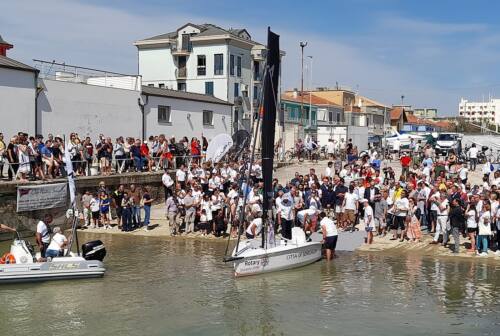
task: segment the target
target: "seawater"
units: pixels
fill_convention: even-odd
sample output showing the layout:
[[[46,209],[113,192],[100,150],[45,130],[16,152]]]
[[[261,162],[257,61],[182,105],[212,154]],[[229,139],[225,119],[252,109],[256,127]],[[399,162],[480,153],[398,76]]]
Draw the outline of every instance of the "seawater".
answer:
[[[500,263],[482,260],[441,259],[409,254],[403,255],[342,253],[335,261],[328,263],[324,260],[303,268],[257,276],[235,279],[232,274],[232,268],[222,262],[225,244],[220,242],[185,240],[169,240],[151,237],[103,236],[82,233],[80,242],[98,238],[104,241],[108,252],[105,262],[108,271],[103,279],[96,279],[25,284],[0,285],[0,335],[269,335],[498,335],[500,330]],[[8,244],[1,243],[2,253],[8,249]]]

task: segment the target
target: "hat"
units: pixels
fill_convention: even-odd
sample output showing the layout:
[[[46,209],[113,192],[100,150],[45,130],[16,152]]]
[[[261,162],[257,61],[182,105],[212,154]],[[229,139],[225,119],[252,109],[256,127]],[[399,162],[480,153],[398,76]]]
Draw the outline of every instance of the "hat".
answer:
[[[361,198],[359,202],[362,203],[368,202],[368,199],[364,198],[362,200]]]

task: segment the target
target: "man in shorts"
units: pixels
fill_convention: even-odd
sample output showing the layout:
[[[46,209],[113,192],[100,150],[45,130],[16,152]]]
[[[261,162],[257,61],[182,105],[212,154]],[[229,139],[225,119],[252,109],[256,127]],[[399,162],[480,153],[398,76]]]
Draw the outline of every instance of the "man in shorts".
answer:
[[[369,203],[369,199],[362,199],[359,203],[363,204],[364,210],[364,217],[365,231],[367,232],[366,243],[368,244],[372,244],[373,240],[373,231],[375,231],[375,226],[374,213],[372,208]]]
[[[323,238],[323,242],[326,252],[326,257],[328,261],[329,261],[336,257],[335,252],[336,247],[338,238],[338,233],[337,228],[333,220],[326,216],[325,212],[321,212],[319,215],[321,229],[322,229]]]

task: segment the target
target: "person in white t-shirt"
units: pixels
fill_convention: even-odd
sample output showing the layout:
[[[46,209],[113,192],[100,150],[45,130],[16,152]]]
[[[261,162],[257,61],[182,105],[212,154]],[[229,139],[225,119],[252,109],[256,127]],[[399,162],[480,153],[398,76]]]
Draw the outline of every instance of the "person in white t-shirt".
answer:
[[[187,170],[184,164],[182,164],[180,168],[176,171],[176,179],[177,183],[179,183],[181,187],[181,189],[185,189],[186,186]]]
[[[470,161],[470,169],[471,171],[475,171],[477,163],[477,156],[479,151],[475,144],[472,144],[472,147],[469,149],[468,154]]]
[[[246,231],[246,235],[247,239],[252,239],[256,237],[261,231],[263,226],[262,217],[261,219],[262,213],[260,213],[256,215],[260,217],[258,217],[253,219],[249,225]]]
[[[63,256],[64,250],[66,246],[68,241],[66,237],[61,233],[61,231],[60,227],[54,227],[53,232],[54,234],[49,245],[48,246],[46,253],[46,257],[50,257],[52,258],[60,256]]]
[[[40,220],[37,225],[36,234],[36,241],[41,253],[41,258],[46,258],[46,252],[50,242],[50,233],[48,225],[52,222],[53,218],[51,214],[46,214],[44,217],[44,221]]]
[[[345,229],[353,225],[355,220],[356,214],[358,207],[358,198],[359,200],[358,194],[354,192],[354,186],[350,184],[349,188],[349,192],[345,194],[343,202],[342,207],[344,211],[344,221],[342,224],[342,228]]]
[[[323,236],[323,242],[326,252],[327,260],[331,260],[336,257],[335,255],[335,251],[337,243],[338,235],[338,231],[335,222],[326,216],[325,212],[322,212],[319,214],[320,224]]]
[[[364,207],[364,219],[365,229],[367,233],[366,243],[368,244],[372,244],[373,240],[373,232],[375,229],[375,222],[373,209],[369,204],[369,200],[367,199],[363,199],[359,202],[362,203]]]
[[[174,182],[170,175],[167,168],[165,171],[163,175],[162,176],[162,183],[164,187],[165,199],[168,199],[169,196],[173,194],[173,190]]]

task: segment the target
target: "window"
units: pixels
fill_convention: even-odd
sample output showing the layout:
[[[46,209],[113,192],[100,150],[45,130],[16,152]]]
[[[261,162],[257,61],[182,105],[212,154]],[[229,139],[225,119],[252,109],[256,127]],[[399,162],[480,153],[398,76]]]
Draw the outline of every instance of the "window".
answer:
[[[214,57],[214,75],[223,75],[223,70],[224,66],[223,65],[223,54],[215,54]]]
[[[169,106],[163,106],[159,105],[158,108],[158,122],[161,123],[171,123],[171,107]]]
[[[239,95],[239,83],[234,83],[234,97],[238,97]]]
[[[178,83],[177,86],[177,90],[180,91],[186,91],[186,83],[180,82],[182,83]]]
[[[154,84],[148,84],[148,87],[154,87]]]
[[[259,98],[259,93],[258,88],[259,87],[255,86],[253,88],[253,98],[254,100],[258,100]]]
[[[205,82],[205,94],[208,95],[214,95],[214,82],[210,82],[212,81],[208,82]]]
[[[240,77],[242,76],[242,60],[241,56],[238,56],[237,59],[237,76]]]
[[[234,76],[234,68],[235,66],[234,55],[230,55],[230,67],[229,65],[230,71],[230,75],[233,76]]]
[[[165,88],[165,84],[163,83],[159,83],[159,88]]]
[[[197,62],[197,75],[200,76],[205,76],[206,74],[206,56],[204,55],[198,55]]]
[[[207,110],[203,110],[203,125],[206,126],[212,126],[213,124],[213,111]]]

